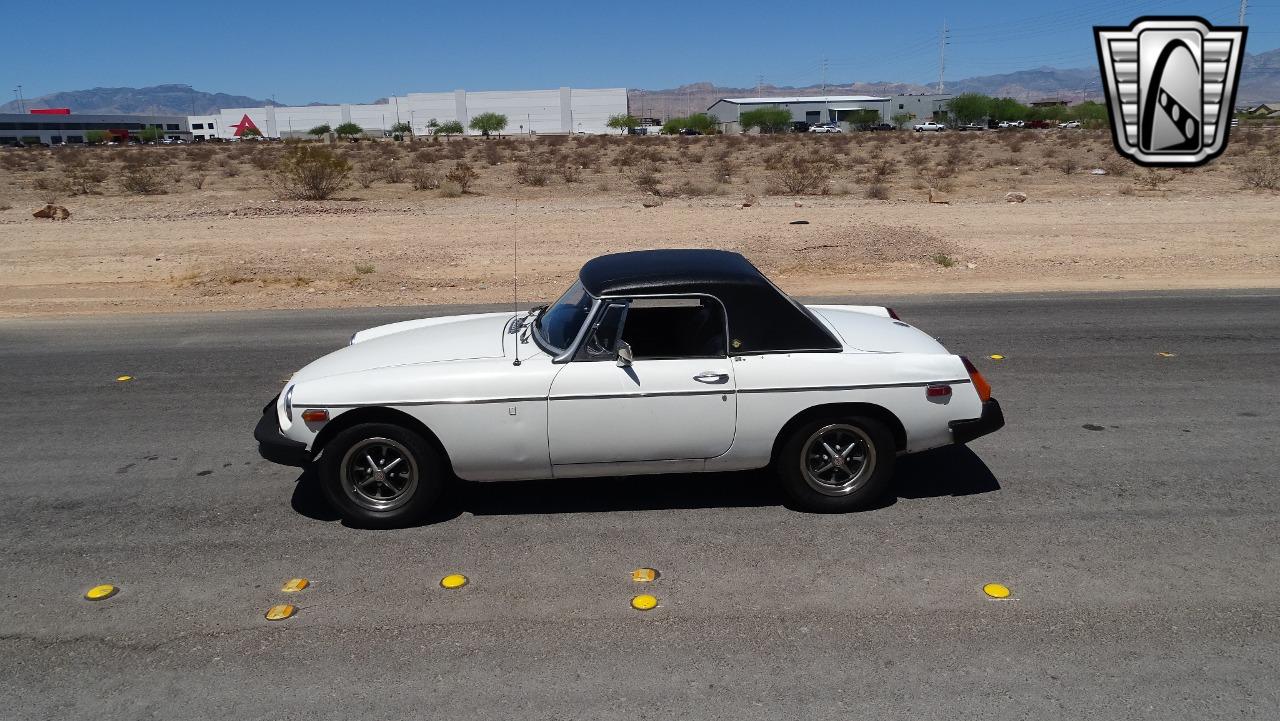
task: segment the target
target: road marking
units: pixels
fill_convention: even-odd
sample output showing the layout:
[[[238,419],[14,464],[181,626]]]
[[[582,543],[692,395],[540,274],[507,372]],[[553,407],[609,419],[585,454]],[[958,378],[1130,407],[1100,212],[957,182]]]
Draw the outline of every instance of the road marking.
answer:
[[[635,610],[647,611],[656,607],[658,603],[657,598],[652,595],[646,594],[642,594],[636,596],[631,599],[631,605]]]
[[[1002,599],[1008,597],[1010,594],[1010,590],[1004,585],[996,583],[988,583],[983,587],[983,591],[989,596],[993,598]]]
[[[126,382],[132,380],[134,376],[128,375],[121,375],[114,379],[118,382]]]
[[[116,586],[109,584],[102,584],[90,588],[83,597],[87,600],[96,601],[105,600],[115,595],[120,590]]]
[[[653,581],[658,577],[658,573],[655,569],[649,568],[640,568],[631,572],[631,579],[635,582],[649,582]]]
[[[1002,360],[1006,357],[1005,356],[1001,354],[993,354],[988,357],[993,360]]]
[[[1160,351],[1155,353],[1159,357],[1165,358],[1176,357],[1176,353],[1168,352],[1164,351]]]
[[[287,619],[291,617],[295,614],[295,607],[289,604],[279,604],[270,608],[265,615],[266,620],[275,621]]]
[[[468,578],[461,574],[451,574],[446,576],[440,581],[440,585],[446,589],[456,589],[465,586],[468,582]]]
[[[293,578],[286,582],[281,589],[282,592],[290,593],[301,591],[309,586],[309,581],[304,578]]]

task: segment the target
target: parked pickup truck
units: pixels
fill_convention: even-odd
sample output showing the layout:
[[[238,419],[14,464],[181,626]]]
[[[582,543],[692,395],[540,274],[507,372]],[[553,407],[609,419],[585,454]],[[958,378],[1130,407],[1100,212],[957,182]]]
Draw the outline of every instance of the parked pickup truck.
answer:
[[[946,129],[946,125],[932,121],[927,121],[922,123],[916,124],[913,127],[916,132],[921,132],[930,131],[939,132]]]

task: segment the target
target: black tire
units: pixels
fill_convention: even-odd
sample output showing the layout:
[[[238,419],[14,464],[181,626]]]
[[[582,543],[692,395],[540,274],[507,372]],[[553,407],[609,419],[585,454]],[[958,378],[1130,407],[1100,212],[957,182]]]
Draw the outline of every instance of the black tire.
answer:
[[[897,451],[892,433],[880,420],[864,416],[827,417],[807,421],[794,429],[784,443],[775,462],[775,469],[781,480],[784,493],[795,508],[808,511],[836,513],[862,510],[872,506],[882,497],[892,477]],[[834,448],[855,458],[860,452],[870,465],[859,465],[856,475],[847,469],[842,472],[850,477],[845,484],[839,484],[841,468],[831,468],[829,472],[835,479],[829,484],[820,482],[816,476],[806,472],[806,462],[826,464],[830,458],[817,445],[828,438],[835,438]]]
[[[440,502],[447,479],[446,464],[440,452],[418,433],[391,423],[363,423],[341,431],[325,445],[318,463],[319,480],[326,500],[343,519],[355,526],[370,528],[392,528],[410,525],[420,520]],[[378,477],[376,472],[365,473],[371,461],[391,468]],[[402,472],[401,467],[413,473],[412,480]]]

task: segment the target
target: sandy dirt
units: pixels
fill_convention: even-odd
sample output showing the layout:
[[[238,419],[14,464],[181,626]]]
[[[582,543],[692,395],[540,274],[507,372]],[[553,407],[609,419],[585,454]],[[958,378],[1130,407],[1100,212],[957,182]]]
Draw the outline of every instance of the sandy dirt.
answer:
[[[1194,172],[1169,174],[1159,190],[1143,190],[1138,172],[1092,176],[1088,170],[1115,160],[1101,135],[1064,142],[1060,137],[1034,135],[1014,152],[993,134],[961,143],[966,161],[942,180],[926,167],[960,141],[912,137],[805,147],[806,137],[768,147],[737,142],[733,156],[710,137],[696,143],[634,139],[667,144],[658,169],[662,204],[630,182],[636,170],[609,162],[624,140],[598,147],[602,159],[571,184],[554,175],[544,188],[519,184],[513,170],[530,143],[506,143],[503,159],[493,166],[480,159],[483,141],[467,141],[467,158],[481,175],[472,192],[455,199],[402,182],[350,186],[328,201],[281,200],[273,171],[248,164],[232,177],[219,172],[219,157],[249,152],[246,148],[218,148],[210,159],[192,159],[183,148],[25,150],[45,160],[6,160],[0,179],[0,231],[0,316],[25,315],[494,302],[511,301],[512,245],[519,243],[521,303],[550,300],[569,284],[583,261],[603,253],[641,248],[710,247],[742,251],[793,295],[830,295],[1267,287],[1280,286],[1280,195],[1243,186],[1229,158]],[[107,163],[123,153],[143,153],[169,180],[163,195],[129,195],[107,179],[93,195],[78,195],[56,188],[67,161],[59,153],[80,153]],[[768,151],[834,154],[825,194],[771,195]],[[893,159],[898,168],[884,179],[888,200],[866,200],[867,156]],[[47,200],[55,200],[74,214],[69,221],[36,220],[30,214]],[[447,156],[423,164],[409,151],[387,161],[445,172],[458,161]],[[1057,165],[1065,154],[1081,158],[1078,171],[1065,175]],[[727,181],[714,166],[716,153],[734,158]],[[928,202],[930,184],[945,188],[946,204]],[[914,146],[934,154],[928,161],[902,159]],[[352,155],[358,167],[373,167],[374,156]],[[1010,190],[1028,194],[1025,203],[1005,202]],[[1275,152],[1265,141],[1251,144],[1253,154]]]

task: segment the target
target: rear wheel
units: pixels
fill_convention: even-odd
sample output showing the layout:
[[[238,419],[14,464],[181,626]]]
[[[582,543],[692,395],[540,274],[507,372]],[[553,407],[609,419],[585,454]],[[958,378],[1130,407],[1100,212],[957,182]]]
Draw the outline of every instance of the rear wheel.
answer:
[[[385,528],[407,525],[420,519],[439,502],[444,487],[445,471],[440,453],[418,434],[398,425],[383,423],[365,423],[346,429],[331,439],[322,452],[318,469],[324,494],[331,505],[345,520],[359,526]]]
[[[892,475],[896,452],[892,434],[884,424],[874,418],[853,416],[841,418],[829,417],[806,422],[794,430],[785,443],[777,460],[777,468],[787,495],[796,506],[804,510],[824,512],[842,512],[863,509],[874,503],[884,492]]]

